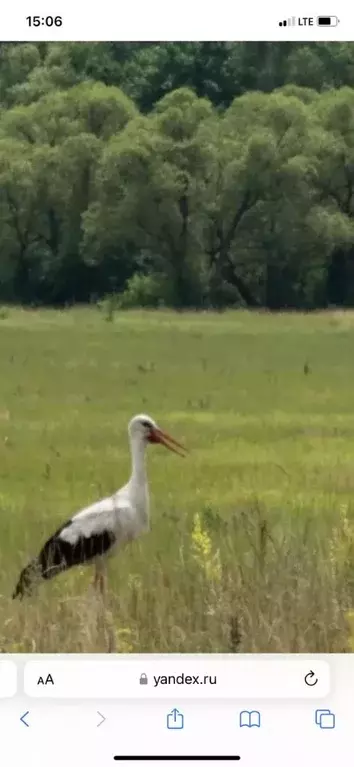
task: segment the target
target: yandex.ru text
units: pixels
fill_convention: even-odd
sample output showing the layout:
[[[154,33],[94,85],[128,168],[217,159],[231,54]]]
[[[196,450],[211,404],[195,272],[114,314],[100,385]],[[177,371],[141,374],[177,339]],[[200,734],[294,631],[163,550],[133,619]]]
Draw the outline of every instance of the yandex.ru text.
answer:
[[[174,684],[183,685],[185,684],[190,685],[200,685],[217,684],[217,679],[216,675],[213,676],[209,675],[205,675],[202,677],[199,675],[186,675],[182,673],[178,675],[170,675],[166,676],[162,675],[153,677],[154,683],[154,687],[161,685],[176,685]]]

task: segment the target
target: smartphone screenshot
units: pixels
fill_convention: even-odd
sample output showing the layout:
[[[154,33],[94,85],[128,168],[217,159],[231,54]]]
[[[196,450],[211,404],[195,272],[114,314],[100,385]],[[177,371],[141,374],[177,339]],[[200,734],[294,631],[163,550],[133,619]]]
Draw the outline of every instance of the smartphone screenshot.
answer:
[[[0,764],[6,767],[142,767],[146,766],[349,767],[353,764],[354,688],[354,11],[347,5],[219,4],[141,2],[92,4],[22,0],[0,8]]]

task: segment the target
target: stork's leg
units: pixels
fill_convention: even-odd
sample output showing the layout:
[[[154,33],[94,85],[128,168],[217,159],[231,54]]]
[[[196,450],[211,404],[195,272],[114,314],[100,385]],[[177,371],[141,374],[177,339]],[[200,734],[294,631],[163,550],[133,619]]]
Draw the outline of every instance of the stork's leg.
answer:
[[[105,601],[107,597],[108,591],[107,585],[108,579],[108,577],[106,563],[104,563],[102,569],[100,576],[99,587],[102,599]]]
[[[114,627],[112,619],[112,615],[109,610],[107,584],[107,571],[106,562],[101,559],[96,561],[95,566],[95,574],[94,583],[95,591],[99,596],[97,620],[97,626],[99,634],[103,634],[105,643],[107,647],[107,652],[115,652],[115,636]]]
[[[94,568],[94,575],[93,586],[96,592],[98,589],[98,584],[99,574],[98,570],[97,563],[95,563]]]
[[[106,585],[107,587],[107,577],[106,566],[104,561],[97,559],[95,565],[95,569],[94,586],[97,593],[99,592],[103,600],[105,598],[107,590]]]

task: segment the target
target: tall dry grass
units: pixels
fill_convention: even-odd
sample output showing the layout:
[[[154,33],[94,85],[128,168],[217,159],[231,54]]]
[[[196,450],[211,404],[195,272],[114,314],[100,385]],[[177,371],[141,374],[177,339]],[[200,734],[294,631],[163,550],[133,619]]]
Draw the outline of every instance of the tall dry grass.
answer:
[[[354,319],[351,313],[306,316],[236,313],[177,316],[167,312],[117,314],[109,324],[95,309],[65,312],[9,310],[0,318],[0,649],[4,652],[160,652],[338,652],[354,650],[354,411],[352,394]],[[128,547],[110,561],[110,591],[105,615],[93,590],[89,568],[76,569],[43,586],[28,600],[13,603],[10,596],[20,569],[58,525],[79,508],[121,486],[129,471],[125,425],[132,414],[146,410],[192,449],[187,461],[152,447],[148,457],[152,494],[152,529],[149,535]]]

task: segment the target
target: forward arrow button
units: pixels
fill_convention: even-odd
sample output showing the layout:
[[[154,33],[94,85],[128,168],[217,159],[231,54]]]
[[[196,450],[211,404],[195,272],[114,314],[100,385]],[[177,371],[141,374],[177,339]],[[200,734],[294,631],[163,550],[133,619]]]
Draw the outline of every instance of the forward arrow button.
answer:
[[[106,720],[106,718],[101,712],[97,711],[97,713],[100,718],[100,720],[98,724],[97,723],[97,727],[100,727]]]

